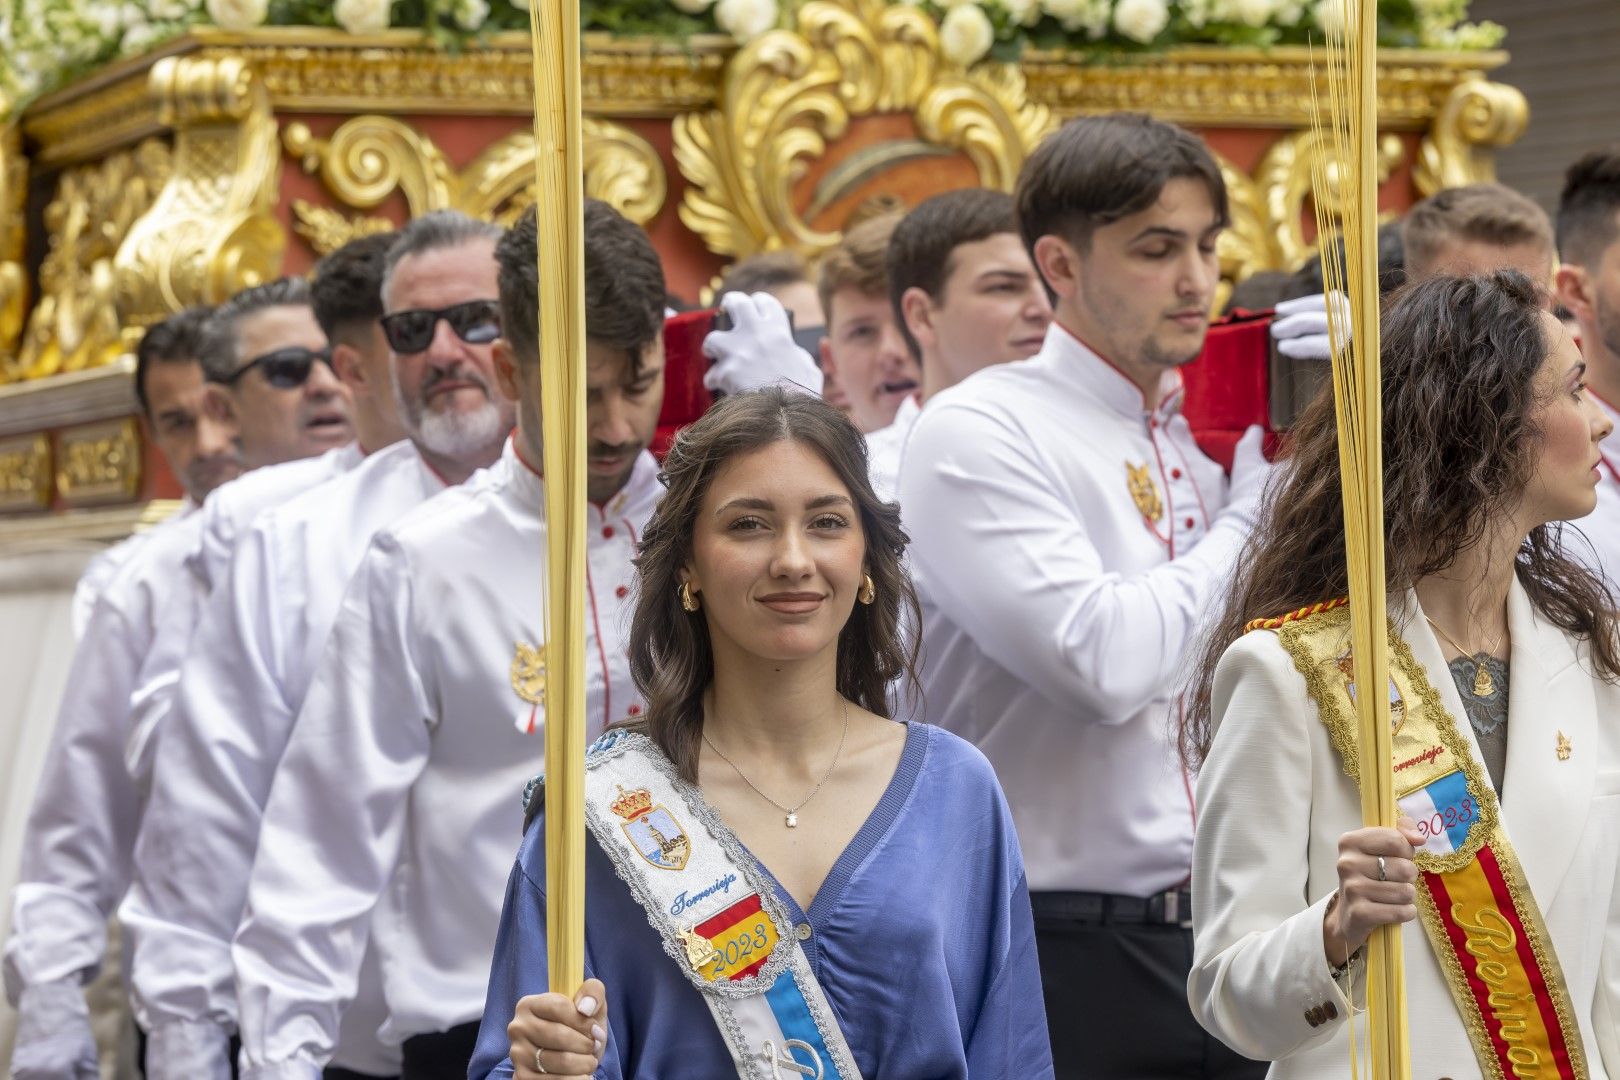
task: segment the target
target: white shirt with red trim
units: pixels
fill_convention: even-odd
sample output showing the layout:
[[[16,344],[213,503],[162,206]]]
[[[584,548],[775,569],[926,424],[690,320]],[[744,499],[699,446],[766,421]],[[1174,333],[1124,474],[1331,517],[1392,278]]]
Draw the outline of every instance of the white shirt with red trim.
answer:
[[[1620,434],[1615,434],[1598,445],[1602,458],[1599,466],[1600,478],[1597,487],[1597,504],[1591,515],[1567,524],[1565,546],[1577,558],[1605,576],[1612,589],[1620,593],[1620,444]],[[1593,394],[1594,398],[1620,433],[1620,409]],[[1571,530],[1578,530],[1585,538],[1568,535]]]
[[[152,792],[135,850],[136,879],[120,913],[133,948],[132,980],[137,1018],[149,1034],[148,1073],[158,1077],[204,1076],[203,1059],[224,1065],[228,1033],[238,1023],[229,946],[240,916],[259,836],[259,819],[309,681],[309,673],[335,618],[344,588],[375,533],[445,488],[409,440],[371,454],[352,469],[258,516],[238,542],[229,564],[204,605],[181,667],[175,698],[152,757]],[[382,1076],[397,1069],[397,1053],[375,1037],[383,1017],[380,988],[375,979],[358,1001],[337,1061],[347,1068]]]
[[[392,1042],[480,1019],[504,890],[521,827],[523,786],[544,764],[544,713],[540,703],[544,552],[543,483],[510,446],[501,462],[464,487],[439,497],[376,538],[347,591],[265,809],[261,843],[234,952],[241,1007],[244,1077],[317,1077],[333,1051],[339,1016],[352,995],[368,922],[382,968]],[[626,486],[606,506],[589,508],[586,637],[588,734],[640,711],[626,656],[637,537],[663,493],[653,458],[643,454]]]
[[[991,367],[932,398],[910,433],[901,469],[900,491],[914,575],[924,601],[922,682],[928,719],[976,743],[994,765],[1014,811],[1031,891],[1087,891],[1146,896],[1175,887],[1189,876],[1194,822],[1191,789],[1174,748],[1172,706],[1200,620],[1225,586],[1254,514],[1252,498],[1228,508],[1228,482],[1221,468],[1198,449],[1180,409],[1179,375],[1168,373],[1165,402],[1149,411],[1136,385],[1056,323],[1040,352],[1028,360]]]

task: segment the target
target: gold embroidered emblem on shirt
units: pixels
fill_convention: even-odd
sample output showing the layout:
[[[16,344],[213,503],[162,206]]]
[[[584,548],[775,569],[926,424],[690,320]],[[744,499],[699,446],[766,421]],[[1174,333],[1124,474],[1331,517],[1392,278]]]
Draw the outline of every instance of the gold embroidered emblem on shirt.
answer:
[[[1134,465],[1127,461],[1126,466],[1129,490],[1135,504],[1139,511],[1148,522],[1157,523],[1164,518],[1164,506],[1156,483],[1147,464]]]
[[[511,689],[524,701],[534,705],[541,705],[546,681],[544,656],[541,649],[525,642],[515,642],[515,653],[510,670]]]

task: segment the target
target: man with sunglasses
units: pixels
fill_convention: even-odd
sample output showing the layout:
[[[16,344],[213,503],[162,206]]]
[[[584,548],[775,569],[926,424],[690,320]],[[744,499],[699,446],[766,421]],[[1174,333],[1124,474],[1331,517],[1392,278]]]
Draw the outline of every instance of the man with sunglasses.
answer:
[[[80,581],[75,597],[78,644],[23,837],[10,937],[5,948],[6,991],[20,1014],[11,1068],[18,1077],[75,1075],[76,1068],[94,1072],[97,1054],[82,986],[105,961],[105,926],[124,889],[140,798],[124,763],[130,695],[141,663],[154,639],[159,598],[180,574],[198,502],[241,470],[232,429],[203,409],[204,386],[198,357],[209,308],[192,308],[149,327],[136,349],[135,390],[147,432],[186,491],[186,505],[179,515],[102,553]]]
[[[245,1076],[314,1076],[331,1051],[338,1017],[346,1006],[368,921],[383,966],[390,1027],[404,1041],[405,1077],[465,1076],[476,1037],[511,852],[512,797],[542,758],[545,717],[538,688],[544,533],[543,485],[538,471],[540,431],[536,228],[531,214],[508,231],[497,250],[504,333],[495,353],[502,389],[519,401],[517,431],[498,465],[379,533],[349,587],[264,811],[264,833],[234,951],[242,1008]],[[663,392],[663,268],[645,233],[604,204],[589,199],[584,217],[588,499],[587,719],[592,731],[640,712],[625,649],[637,537],[663,492],[646,446],[655,429]]]
[[[376,451],[347,473],[260,516],[237,544],[227,572],[210,596],[180,675],[177,701],[157,753],[151,806],[137,843],[135,884],[122,912],[136,945],[135,990],[143,1010],[192,1035],[171,1058],[148,1060],[152,1076],[193,1076],[224,1067],[228,1036],[237,1011],[228,949],[259,839],[262,808],[344,589],[372,534],[421,502],[496,461],[514,416],[511,404],[496,394],[491,347],[499,332],[494,245],[502,230],[452,211],[418,217],[400,230],[380,266],[381,329],[390,350],[389,380],[408,439]],[[361,1002],[337,1046],[329,1075],[385,1075],[397,1069],[397,1052],[379,1043],[380,1005],[374,995]]]

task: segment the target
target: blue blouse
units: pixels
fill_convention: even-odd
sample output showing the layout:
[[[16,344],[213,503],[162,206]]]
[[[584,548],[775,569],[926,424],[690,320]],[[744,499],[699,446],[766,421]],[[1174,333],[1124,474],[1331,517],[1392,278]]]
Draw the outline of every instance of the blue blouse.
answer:
[[[775,889],[796,923],[810,926],[803,948],[863,1075],[870,1080],[961,1080],[999,1077],[1046,1078],[1053,1072],[1024,868],[1010,812],[989,763],[972,745],[937,727],[910,723],[901,761],[882,799],[829,873],[806,913],[778,883]],[[700,994],[669,957],[643,911],[593,838],[587,841],[586,973],[606,985],[610,1038],[597,1077],[603,1080],[715,1080],[736,1074],[729,1053]],[[544,826],[540,818],[528,829],[508,885],[481,1028],[469,1078],[512,1076],[507,1029],[519,998],[547,989]]]

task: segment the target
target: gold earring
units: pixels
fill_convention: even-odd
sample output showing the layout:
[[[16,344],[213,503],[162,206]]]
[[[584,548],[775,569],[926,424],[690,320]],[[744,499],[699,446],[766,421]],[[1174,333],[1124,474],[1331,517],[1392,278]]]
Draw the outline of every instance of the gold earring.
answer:
[[[701,605],[699,600],[693,595],[689,581],[683,581],[678,589],[678,594],[682,608],[689,613],[697,612]]]
[[[870,575],[863,575],[857,594],[857,598],[862,604],[869,605],[875,601],[875,585]]]

